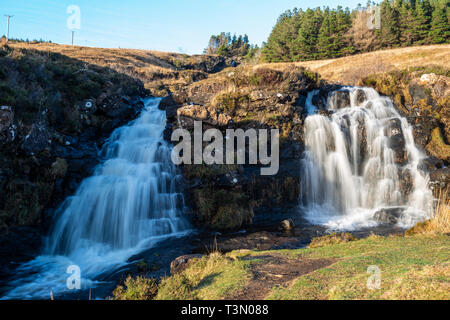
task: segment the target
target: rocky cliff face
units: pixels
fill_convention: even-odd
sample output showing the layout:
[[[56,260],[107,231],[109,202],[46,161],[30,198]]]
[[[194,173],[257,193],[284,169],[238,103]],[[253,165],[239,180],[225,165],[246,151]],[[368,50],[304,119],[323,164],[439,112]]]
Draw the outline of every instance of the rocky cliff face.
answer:
[[[126,123],[135,117],[144,106],[139,98],[149,94],[140,81],[118,73],[106,68],[86,64],[62,55],[23,49],[19,50],[4,46],[0,48],[0,187],[2,191],[0,195],[0,233],[5,234],[12,228],[19,226],[31,226],[41,224],[56,206],[68,195],[73,193],[81,179],[89,175],[98,160],[98,150],[104,139],[117,127]]]
[[[0,47],[0,187],[3,191],[0,195],[0,234],[4,234],[19,226],[46,226],[42,223],[50,216],[53,209],[67,196],[73,193],[82,179],[90,175],[101,156],[98,152],[104,141],[114,129],[125,124],[136,117],[143,107],[140,98],[151,95],[165,95],[171,90],[176,91],[195,81],[207,78],[208,74],[218,72],[232,63],[221,56],[194,56],[146,51],[85,48],[47,44],[28,45],[19,43]]]
[[[159,107],[165,109],[168,119],[167,140],[173,130],[179,127],[193,131],[194,120],[202,121],[204,126],[221,130],[225,136],[225,129],[266,129],[275,128],[280,130],[280,171],[274,176],[261,176],[259,165],[187,165],[182,169],[187,182],[186,190],[194,221],[203,226],[218,230],[235,229],[252,222],[255,212],[263,211],[275,207],[286,207],[297,203],[300,179],[300,159],[303,149],[303,123],[305,116],[304,104],[307,92],[319,86],[318,76],[300,68],[281,71],[268,68],[246,67],[225,70],[204,80],[194,83],[164,99]]]
[[[361,84],[374,87],[380,93],[391,97],[399,111],[403,114],[414,127],[413,133],[416,144],[430,156],[421,165],[422,170],[430,172],[430,183],[436,196],[450,188],[450,86],[450,76],[447,70],[424,68],[418,68],[414,71],[410,70],[398,71],[370,76],[362,80]]]

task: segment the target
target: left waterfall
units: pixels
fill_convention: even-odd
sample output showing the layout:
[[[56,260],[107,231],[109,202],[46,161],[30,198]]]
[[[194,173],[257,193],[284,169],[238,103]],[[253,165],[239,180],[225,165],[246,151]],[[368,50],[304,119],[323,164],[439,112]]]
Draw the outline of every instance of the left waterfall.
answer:
[[[65,200],[58,210],[55,223],[42,255],[18,268],[15,280],[11,284],[13,288],[3,299],[32,299],[49,298],[51,292],[56,295],[69,291],[65,280],[71,275],[66,272],[69,266],[79,267],[81,279],[81,289],[92,288],[102,280],[98,277],[125,265],[131,256],[167,238],[181,236],[189,233],[189,225],[183,218],[184,199],[180,188],[182,176],[178,175],[170,157],[170,146],[163,140],[163,133],[166,123],[165,112],[158,109],[160,99],[149,98],[145,101],[146,107],[139,118],[129,124],[114,131],[101,152],[105,160],[97,167],[93,176],[86,179],[81,183],[75,195]]]

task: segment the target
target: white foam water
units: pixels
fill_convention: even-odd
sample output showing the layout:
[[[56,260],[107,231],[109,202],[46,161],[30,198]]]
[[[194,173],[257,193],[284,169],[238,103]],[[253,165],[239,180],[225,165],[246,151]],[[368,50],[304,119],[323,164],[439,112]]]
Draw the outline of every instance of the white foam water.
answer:
[[[307,219],[314,224],[323,224],[334,230],[353,230],[358,228],[374,226],[378,224],[373,217],[375,212],[382,209],[398,207],[404,210],[398,222],[400,227],[409,227],[431,215],[433,203],[433,196],[428,186],[428,175],[418,170],[419,161],[426,156],[415,146],[411,127],[405,118],[401,117],[394,107],[390,98],[380,96],[374,89],[368,88],[347,87],[340,90],[349,90],[350,105],[338,109],[336,94],[330,94],[325,102],[330,116],[318,114],[317,108],[312,102],[318,91],[310,92],[306,101],[307,117],[305,121],[305,141],[306,149],[302,163],[300,202]],[[393,133],[403,135],[407,157],[406,162],[400,165],[395,163],[394,152],[390,147],[389,138],[387,133],[394,120],[402,128]],[[401,190],[401,177],[404,173],[411,177],[412,189],[406,193]],[[365,141],[361,141],[361,137],[365,137]]]
[[[2,299],[48,299],[51,292],[56,296],[70,291],[67,286],[66,281],[70,274],[66,273],[69,266],[74,265],[79,266],[81,273],[81,289],[93,288],[101,282],[101,275],[125,266],[129,258],[165,239],[189,234],[189,226],[182,216],[184,204],[180,181],[181,176],[177,175],[176,168],[170,160],[170,148],[163,138],[163,132],[166,122],[165,112],[158,109],[159,99],[150,98],[145,101],[146,107],[139,118],[129,124],[114,131],[102,151],[106,160],[96,168],[95,174],[82,182],[74,196],[68,198],[61,206],[58,211],[55,224],[42,255],[18,268],[15,279],[10,285],[15,287]]]

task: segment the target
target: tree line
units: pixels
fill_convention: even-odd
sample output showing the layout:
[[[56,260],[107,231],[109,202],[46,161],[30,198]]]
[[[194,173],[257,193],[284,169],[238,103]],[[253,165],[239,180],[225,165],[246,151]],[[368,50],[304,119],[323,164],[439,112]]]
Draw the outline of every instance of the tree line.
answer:
[[[369,2],[366,7],[358,6],[355,10],[339,7],[335,9],[325,8],[319,8],[303,10],[295,9],[284,12],[279,18],[262,50],[263,60],[270,62],[295,61],[333,58],[385,48],[391,48],[418,45],[446,43],[450,42],[449,6],[450,0],[385,0],[379,4]]]
[[[247,35],[238,35],[234,34],[233,36],[229,33],[222,32],[218,35],[212,35],[210,39],[207,47],[204,51],[205,54],[216,54],[227,57],[234,57],[239,56],[252,57],[259,49],[257,45],[250,44],[249,39]]]

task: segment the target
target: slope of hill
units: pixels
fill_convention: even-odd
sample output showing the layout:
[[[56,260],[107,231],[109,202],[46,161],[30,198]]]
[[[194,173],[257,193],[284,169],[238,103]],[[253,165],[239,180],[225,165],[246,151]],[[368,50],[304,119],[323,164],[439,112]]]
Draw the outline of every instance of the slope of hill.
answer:
[[[140,80],[144,83],[146,88],[150,90],[152,94],[164,96],[171,90],[176,90],[182,86],[198,80],[206,78],[208,73],[214,73],[219,71],[231,63],[230,61],[220,56],[214,55],[194,55],[190,56],[185,54],[143,50],[129,49],[114,49],[61,45],[49,43],[38,43],[34,44],[24,43],[10,43],[9,46],[17,50],[22,49],[32,49],[37,51],[60,54],[83,62],[87,64],[95,65],[109,68],[115,71]]]
[[[290,63],[273,63],[267,64],[274,68],[285,69],[292,65],[305,67],[320,74],[324,80],[334,83],[339,83],[347,85],[355,85],[363,78],[371,74],[389,72],[389,71],[406,69],[412,67],[437,66],[447,68],[450,64],[450,44],[436,45],[412,47],[382,50],[334,59],[321,60]]]

